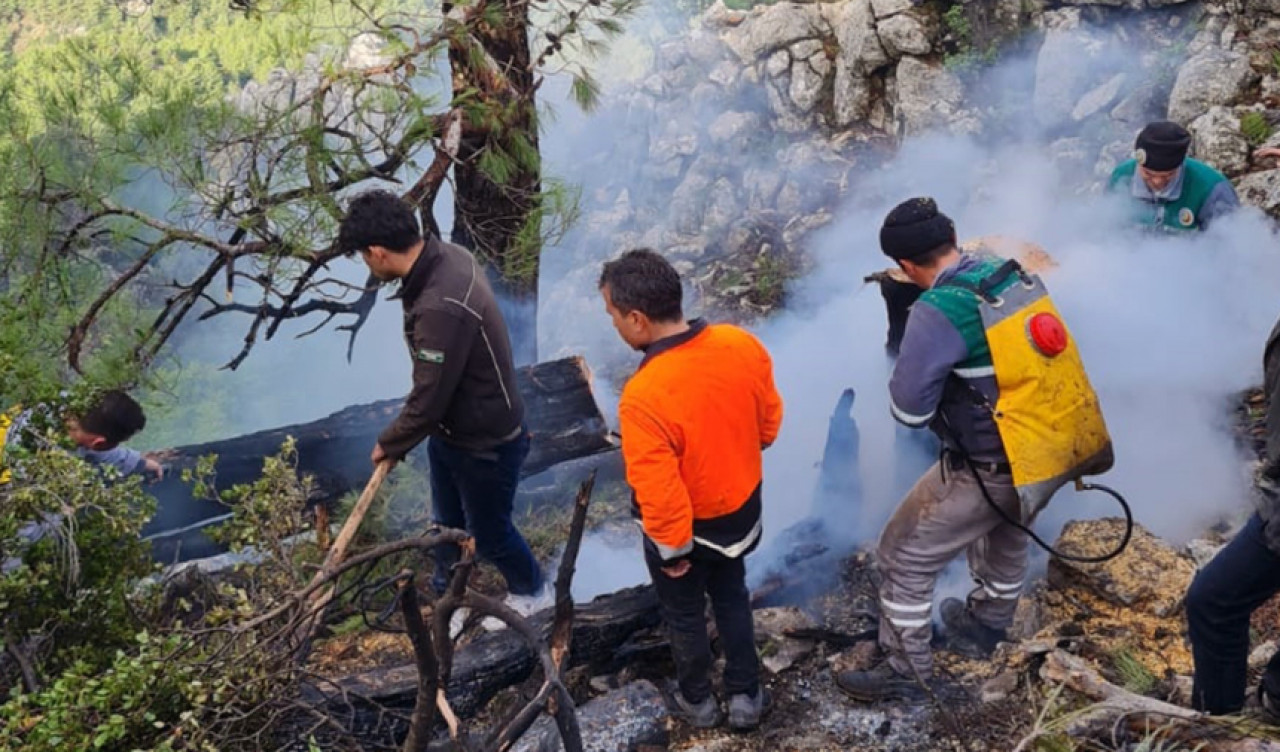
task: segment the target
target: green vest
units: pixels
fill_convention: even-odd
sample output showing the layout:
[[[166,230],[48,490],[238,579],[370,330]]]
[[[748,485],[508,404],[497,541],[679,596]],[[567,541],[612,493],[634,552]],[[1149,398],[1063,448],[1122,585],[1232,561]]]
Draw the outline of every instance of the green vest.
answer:
[[[985,254],[976,255],[980,262],[968,270],[956,273],[923,293],[919,300],[927,303],[942,312],[963,337],[969,356],[954,367],[963,377],[965,371],[971,369],[989,369],[993,363],[980,312],[980,297],[969,287],[977,287],[984,279],[993,274],[1005,263],[1006,259]],[[992,289],[992,293],[998,295],[1019,279],[1015,273]]]
[[[1146,228],[1175,232],[1201,229],[1200,211],[1215,186],[1226,180],[1225,176],[1213,168],[1197,160],[1188,158],[1184,161],[1181,192],[1178,200],[1149,202],[1133,197],[1130,192],[1137,164],[1132,158],[1116,167],[1111,176],[1108,189],[1114,192],[1123,192],[1131,198],[1133,205],[1132,218],[1135,224]]]

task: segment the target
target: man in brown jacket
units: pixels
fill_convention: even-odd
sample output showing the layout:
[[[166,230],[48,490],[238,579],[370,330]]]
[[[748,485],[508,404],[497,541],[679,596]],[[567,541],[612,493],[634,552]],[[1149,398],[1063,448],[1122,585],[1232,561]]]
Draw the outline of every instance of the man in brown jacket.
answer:
[[[523,424],[524,406],[517,390],[508,331],[483,270],[467,250],[421,234],[413,208],[390,192],[375,190],[353,198],[339,229],[339,248],[346,253],[359,252],[373,275],[385,281],[400,280],[404,317],[404,334],[413,363],[413,386],[397,419],[382,432],[370,458],[375,464],[387,458],[396,462],[427,437],[435,522],[448,527],[466,529],[474,536],[479,554],[497,567],[506,579],[512,607],[525,614],[549,604],[542,571],[522,536],[512,523],[512,507],[521,467],[529,451],[529,436]],[[442,593],[459,552],[453,547],[437,547],[433,586]]]

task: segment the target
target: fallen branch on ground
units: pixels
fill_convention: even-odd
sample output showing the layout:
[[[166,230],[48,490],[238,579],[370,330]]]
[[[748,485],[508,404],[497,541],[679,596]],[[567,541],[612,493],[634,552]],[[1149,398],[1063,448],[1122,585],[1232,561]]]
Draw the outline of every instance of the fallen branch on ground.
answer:
[[[1062,724],[1037,723],[1036,729],[1015,748],[1016,752],[1031,749],[1036,739],[1049,733],[1061,733],[1071,738],[1115,738],[1122,730],[1134,736],[1158,735],[1162,738],[1192,745],[1201,752],[1280,752],[1280,730],[1249,718],[1234,716],[1211,716],[1157,699],[1137,694],[1110,683],[1082,658],[1059,649],[1047,654],[1039,674],[1044,680],[1064,686],[1092,700],[1096,703],[1065,718]]]

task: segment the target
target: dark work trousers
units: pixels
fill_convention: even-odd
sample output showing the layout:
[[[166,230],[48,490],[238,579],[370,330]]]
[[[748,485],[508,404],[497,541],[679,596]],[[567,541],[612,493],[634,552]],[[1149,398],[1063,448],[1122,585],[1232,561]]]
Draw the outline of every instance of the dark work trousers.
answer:
[[[1233,540],[1222,549],[1195,577],[1186,596],[1185,606],[1194,662],[1193,707],[1212,714],[1234,713],[1243,707],[1246,687],[1251,613],[1280,590],[1280,557],[1265,545],[1262,519],[1255,513]],[[1270,694],[1280,698],[1280,652],[1268,665],[1262,682]]]
[[[759,687],[759,664],[754,642],[753,623],[743,559],[726,557],[718,553],[699,548],[693,554],[689,571],[683,577],[673,578],[662,571],[663,562],[651,545],[645,544],[645,559],[660,602],[661,613],[667,628],[681,694],[691,703],[700,703],[712,693],[710,670],[713,661],[705,614],[707,597],[710,596],[720,641],[726,661],[723,677],[725,695],[746,694],[754,696]]]
[[[529,452],[530,440],[527,432],[489,451],[480,452],[461,449],[433,436],[428,440],[428,450],[434,521],[443,526],[466,530],[475,538],[478,555],[494,565],[505,578],[509,592],[518,595],[535,594],[543,587],[543,574],[527,543],[512,522],[513,503],[522,465]],[[450,569],[460,556],[457,546],[447,545],[433,548],[436,564],[432,583],[437,592],[445,592],[450,575]]]

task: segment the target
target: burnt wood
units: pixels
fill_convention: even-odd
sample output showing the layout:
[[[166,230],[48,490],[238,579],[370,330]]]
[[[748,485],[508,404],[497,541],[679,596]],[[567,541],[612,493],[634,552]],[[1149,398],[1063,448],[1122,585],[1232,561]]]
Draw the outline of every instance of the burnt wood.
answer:
[[[163,452],[167,470],[165,480],[147,488],[158,500],[158,511],[143,532],[151,541],[154,557],[164,563],[214,555],[224,550],[204,534],[201,526],[232,511],[219,501],[194,498],[189,485],[181,480],[182,469],[194,468],[199,456],[216,454],[216,486],[221,489],[253,482],[261,475],[264,458],[277,453],[285,439],[291,436],[296,440],[299,472],[314,476],[316,491],[310,503],[330,505],[350,491],[362,488],[372,472],[369,456],[379,433],[399,414],[402,398],[349,407],[314,422],[291,425],[208,443],[185,446]],[[517,386],[526,404],[526,422],[532,437],[530,453],[521,472],[526,478],[568,460],[607,451],[616,447],[590,390],[590,373],[582,357],[572,357],[517,369]],[[410,456],[425,452],[424,442]]]
[[[537,667],[537,659],[533,650],[511,629],[483,634],[456,651],[446,693],[451,707],[460,718],[473,717],[499,690],[525,681]],[[572,627],[572,645],[567,667],[587,664],[601,672],[614,670],[617,650],[638,632],[656,627],[660,620],[657,597],[651,585],[642,585],[599,597],[590,603],[578,606]],[[338,679],[324,689],[324,694],[330,696],[345,694],[388,708],[408,711],[413,707],[418,685],[418,667],[412,662],[402,665],[380,668]],[[552,609],[546,609],[531,619],[546,639],[551,627]]]

